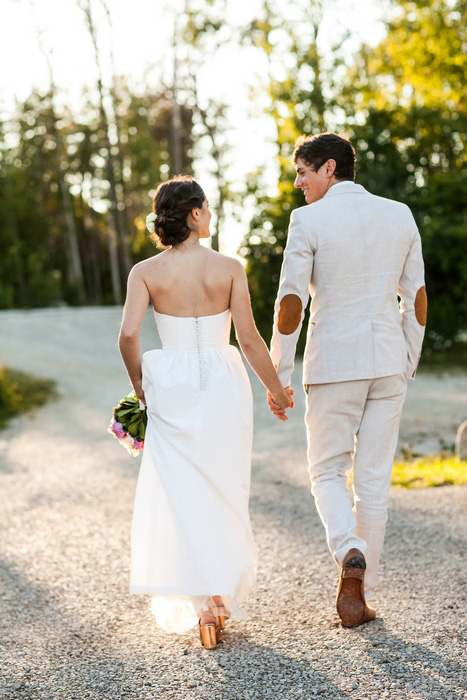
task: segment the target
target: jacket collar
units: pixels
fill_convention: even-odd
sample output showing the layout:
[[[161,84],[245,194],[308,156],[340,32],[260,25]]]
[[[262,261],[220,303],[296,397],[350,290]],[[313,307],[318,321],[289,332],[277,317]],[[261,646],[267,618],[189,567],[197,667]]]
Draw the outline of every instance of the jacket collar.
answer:
[[[349,180],[347,180],[334,184],[336,185],[331,186],[324,196],[323,198],[334,196],[340,194],[346,194],[350,193],[355,194],[362,194],[367,193],[364,187],[353,182]]]

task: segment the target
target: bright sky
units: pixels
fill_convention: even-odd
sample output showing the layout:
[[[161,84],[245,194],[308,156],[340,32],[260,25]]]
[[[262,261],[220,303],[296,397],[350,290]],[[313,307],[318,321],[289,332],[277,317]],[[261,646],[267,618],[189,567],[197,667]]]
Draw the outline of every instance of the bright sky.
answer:
[[[9,111],[16,101],[25,99],[34,85],[43,90],[48,89],[48,72],[45,60],[39,49],[37,35],[39,29],[45,47],[53,52],[54,76],[64,102],[79,109],[82,87],[86,85],[94,87],[96,78],[93,50],[77,0],[1,0],[0,64],[2,68],[0,103],[2,110]],[[230,106],[231,131],[229,138],[232,148],[227,176],[240,189],[247,173],[274,160],[274,124],[265,114],[252,114],[249,98],[250,87],[258,83],[265,70],[257,52],[234,47],[223,49],[206,63],[199,77],[199,92],[202,100],[209,96],[224,99]],[[183,8],[183,0],[106,0],[112,14],[113,28],[112,35],[117,73],[127,75],[135,86],[158,81],[161,74],[167,78],[171,73],[171,55],[170,46],[173,23],[173,8],[178,3]],[[381,20],[387,8],[387,0],[329,0],[324,21],[320,31],[321,49],[325,54],[327,44],[346,29],[352,34],[349,50],[357,48],[361,40],[374,45],[385,35]],[[242,26],[259,14],[262,0],[228,0],[228,23]],[[224,228],[223,251],[233,254],[248,229],[250,213],[246,213],[240,224],[228,213]],[[99,0],[92,1],[106,77],[110,74],[109,50],[110,36]],[[196,173],[208,196],[212,180],[208,171],[208,162],[200,160]],[[274,170],[270,170],[271,179],[275,181]],[[339,13],[337,7],[346,8]]]

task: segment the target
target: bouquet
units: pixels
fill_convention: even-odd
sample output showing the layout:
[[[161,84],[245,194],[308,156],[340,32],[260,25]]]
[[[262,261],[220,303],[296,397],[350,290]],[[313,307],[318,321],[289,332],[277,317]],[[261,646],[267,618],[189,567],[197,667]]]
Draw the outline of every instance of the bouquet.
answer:
[[[146,406],[138,399],[134,391],[127,395],[114,407],[112,419],[109,427],[108,432],[118,439],[123,447],[136,458],[143,449],[147,422]]]

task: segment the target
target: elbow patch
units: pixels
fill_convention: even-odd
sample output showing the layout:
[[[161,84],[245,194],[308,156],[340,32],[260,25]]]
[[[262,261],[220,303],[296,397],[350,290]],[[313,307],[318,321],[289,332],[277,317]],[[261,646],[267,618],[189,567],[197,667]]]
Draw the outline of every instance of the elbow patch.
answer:
[[[418,323],[422,326],[426,326],[427,308],[427,298],[425,285],[418,290],[416,295],[415,302],[415,313]]]
[[[278,318],[278,329],[281,334],[286,335],[292,334],[297,328],[300,322],[302,310],[302,303],[300,298],[294,294],[288,294],[283,297],[280,303],[280,306]]]

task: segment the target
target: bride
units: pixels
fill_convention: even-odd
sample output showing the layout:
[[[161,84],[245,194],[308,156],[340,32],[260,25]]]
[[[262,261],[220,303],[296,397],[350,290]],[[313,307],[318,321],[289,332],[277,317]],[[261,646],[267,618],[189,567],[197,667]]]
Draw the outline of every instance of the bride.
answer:
[[[182,633],[199,622],[201,644],[213,649],[221,639],[226,619],[246,617],[240,607],[255,583],[256,553],[248,512],[251,459],[252,421],[252,395],[247,373],[237,349],[229,344],[231,317],[244,355],[277,404],[284,409],[293,405],[288,391],[281,386],[265,344],[256,329],[252,314],[246,276],[241,263],[201,245],[199,239],[208,238],[211,213],[201,186],[189,176],[179,176],[158,186],[153,203],[154,213],[148,216],[148,228],[167,250],[134,266],[130,273],[119,341],[120,350],[136,395],[147,405],[148,421],[144,450],[136,492],[131,539],[131,593],[151,595],[156,623],[168,632]],[[140,353],[140,325],[150,302],[152,306],[163,349]]]

